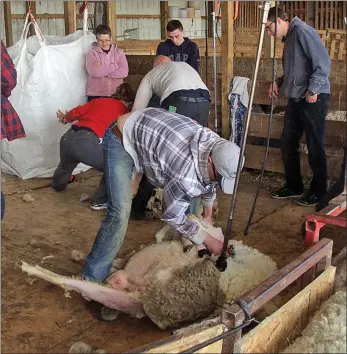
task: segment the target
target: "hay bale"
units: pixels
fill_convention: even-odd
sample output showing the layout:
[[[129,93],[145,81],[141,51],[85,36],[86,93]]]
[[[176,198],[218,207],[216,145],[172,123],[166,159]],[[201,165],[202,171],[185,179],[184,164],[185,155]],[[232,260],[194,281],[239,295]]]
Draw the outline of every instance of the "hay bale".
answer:
[[[182,322],[194,320],[207,315],[213,311],[221,302],[218,284],[219,284],[220,273],[215,266],[210,260],[205,259],[192,266],[187,266],[176,271],[170,281],[165,284],[161,283],[157,283],[151,284],[141,298],[144,305],[144,311],[150,319],[162,329],[177,325]]]
[[[307,326],[303,331],[301,336],[296,339],[290,346],[285,349],[283,353],[347,353],[346,340],[346,290],[342,291],[338,291],[325,302],[314,316],[310,320]]]

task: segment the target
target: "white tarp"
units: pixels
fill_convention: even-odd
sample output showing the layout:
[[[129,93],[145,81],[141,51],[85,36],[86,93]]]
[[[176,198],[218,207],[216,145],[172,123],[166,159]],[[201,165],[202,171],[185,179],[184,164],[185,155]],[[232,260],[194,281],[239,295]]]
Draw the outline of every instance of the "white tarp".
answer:
[[[95,38],[94,34],[88,31],[86,25],[87,14],[85,10],[84,19],[84,29],[64,37],[50,36],[43,36],[36,22],[26,23],[23,32],[22,38],[8,50],[17,71],[17,84],[9,99],[21,119],[27,136],[10,142],[6,139],[2,140],[1,163],[2,171],[16,175],[23,179],[38,177],[52,177],[60,159],[59,144],[61,136],[69,129],[69,125],[62,125],[55,116],[58,109],[64,112],[86,102],[86,95],[87,73],[85,63],[85,56]],[[89,166],[79,164],[75,170],[74,174],[87,170]],[[27,33],[30,26],[34,26],[36,34],[27,39]]]

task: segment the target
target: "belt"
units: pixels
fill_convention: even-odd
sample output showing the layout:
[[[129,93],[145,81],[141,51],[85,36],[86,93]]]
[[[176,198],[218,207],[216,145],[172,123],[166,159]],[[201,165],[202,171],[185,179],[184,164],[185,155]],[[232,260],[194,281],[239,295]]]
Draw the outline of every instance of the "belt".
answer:
[[[91,129],[87,127],[80,126],[74,125],[73,126],[72,124],[71,129],[75,131],[75,132],[81,130],[85,130],[93,132],[95,135],[95,132]]]
[[[209,102],[209,100],[204,97],[199,97],[195,98],[191,97],[178,96],[177,99],[181,101],[194,102],[198,103],[201,102]]]
[[[123,145],[123,141],[122,134],[119,129],[117,125],[116,125],[111,128],[114,134],[122,143]]]

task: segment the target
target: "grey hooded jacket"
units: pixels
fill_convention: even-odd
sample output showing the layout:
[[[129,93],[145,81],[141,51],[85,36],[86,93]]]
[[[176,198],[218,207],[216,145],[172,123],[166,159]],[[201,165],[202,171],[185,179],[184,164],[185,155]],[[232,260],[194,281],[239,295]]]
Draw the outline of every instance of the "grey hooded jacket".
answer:
[[[291,22],[287,35],[283,40],[285,44],[283,55],[283,67],[284,75],[276,81],[281,89],[283,89],[288,98],[298,100],[302,98],[308,90],[318,93],[330,93],[330,85],[329,78],[331,67],[331,61],[327,50],[324,46],[320,37],[316,30],[302,21],[296,16]]]

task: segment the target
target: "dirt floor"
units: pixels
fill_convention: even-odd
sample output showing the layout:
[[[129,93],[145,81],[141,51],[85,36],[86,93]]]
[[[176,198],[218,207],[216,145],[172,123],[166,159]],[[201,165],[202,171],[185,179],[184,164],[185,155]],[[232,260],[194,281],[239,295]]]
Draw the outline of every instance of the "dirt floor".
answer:
[[[6,196],[6,209],[1,231],[2,241],[2,353],[59,353],[68,352],[71,345],[77,341],[83,341],[93,346],[104,349],[109,353],[122,352],[144,345],[168,336],[171,332],[159,330],[149,319],[133,319],[121,314],[115,323],[106,323],[95,320],[85,307],[85,300],[78,294],[71,291],[70,297],[66,297],[62,289],[41,280],[37,280],[31,284],[27,275],[22,272],[14,265],[19,261],[25,261],[31,264],[38,264],[52,271],[65,275],[77,274],[81,270],[82,264],[73,262],[70,258],[71,250],[81,250],[85,255],[89,252],[100,223],[104,216],[104,211],[97,212],[90,210],[88,202],[80,202],[79,198],[82,193],[92,194],[98,183],[100,174],[92,170],[76,177],[77,181],[69,186],[66,192],[60,193],[53,192],[49,187],[50,179],[36,179],[23,182],[12,176],[2,175],[2,189]],[[274,200],[270,198],[268,189],[278,187],[282,180],[275,175],[266,178],[266,183],[260,194],[248,237],[243,235],[257,186],[256,181],[259,174],[244,172],[239,189],[232,231],[234,237],[272,257],[279,267],[283,267],[305,251],[305,244],[300,235],[300,228],[306,215],[313,212],[313,208],[298,207],[294,202]],[[164,224],[158,220],[149,221],[130,221],[128,231],[120,254],[126,253],[142,244],[146,244],[153,241],[154,235]],[[336,227],[327,227],[322,230],[321,235],[334,240],[334,254],[342,249],[346,241],[345,231]],[[224,228],[226,224],[231,198],[218,194],[219,214],[215,224]],[[34,198],[32,202],[23,202],[23,196],[27,192]]]

